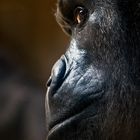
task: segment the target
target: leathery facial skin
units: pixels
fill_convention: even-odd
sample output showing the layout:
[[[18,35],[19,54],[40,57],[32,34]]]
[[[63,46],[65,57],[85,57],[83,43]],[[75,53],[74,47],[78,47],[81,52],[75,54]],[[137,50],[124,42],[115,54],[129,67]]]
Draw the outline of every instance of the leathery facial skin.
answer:
[[[51,75],[48,81],[48,87],[46,97],[46,109],[47,131],[47,140],[124,140],[138,140],[140,137],[140,97],[140,67],[139,63],[140,53],[140,0],[131,1],[133,0],[88,0],[58,0],[57,5],[56,19],[61,27],[70,37],[70,42],[66,52],[60,58],[55,64],[52,69]]]

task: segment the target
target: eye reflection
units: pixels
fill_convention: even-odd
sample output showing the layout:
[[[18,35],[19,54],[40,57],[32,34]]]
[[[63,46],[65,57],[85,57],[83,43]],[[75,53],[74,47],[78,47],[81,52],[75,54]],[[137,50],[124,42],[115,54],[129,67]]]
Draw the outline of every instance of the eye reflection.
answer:
[[[74,11],[74,20],[76,24],[82,24],[85,20],[87,16],[87,10],[83,7],[77,7]]]

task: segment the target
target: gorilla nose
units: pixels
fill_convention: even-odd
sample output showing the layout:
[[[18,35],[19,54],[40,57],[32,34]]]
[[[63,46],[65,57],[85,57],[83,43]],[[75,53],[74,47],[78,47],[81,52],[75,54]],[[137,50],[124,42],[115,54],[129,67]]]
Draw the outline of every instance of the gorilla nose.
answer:
[[[48,88],[49,86],[49,92],[50,90],[51,94],[54,94],[59,88],[63,82],[65,78],[67,66],[67,60],[64,54],[54,65],[52,69],[51,75],[47,83]]]

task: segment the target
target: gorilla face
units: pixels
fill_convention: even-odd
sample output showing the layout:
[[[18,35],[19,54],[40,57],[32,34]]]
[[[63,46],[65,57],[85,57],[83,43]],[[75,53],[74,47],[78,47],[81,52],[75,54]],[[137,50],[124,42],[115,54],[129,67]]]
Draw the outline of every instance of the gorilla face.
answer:
[[[53,68],[48,84],[48,88],[46,102],[46,111],[48,131],[48,140],[91,140],[95,139],[104,140],[125,140],[123,139],[133,140],[138,138],[139,124],[139,92],[140,83],[139,68],[139,45],[140,39],[139,35],[140,31],[139,24],[139,1],[133,2],[130,0],[121,1],[117,0],[58,0],[56,18],[62,28],[71,38],[70,44],[66,52],[56,63]]]

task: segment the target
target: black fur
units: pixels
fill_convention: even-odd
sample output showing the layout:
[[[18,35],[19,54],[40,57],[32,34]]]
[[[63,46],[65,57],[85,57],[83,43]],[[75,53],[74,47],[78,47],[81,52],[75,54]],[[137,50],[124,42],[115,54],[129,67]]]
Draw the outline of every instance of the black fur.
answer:
[[[58,0],[56,17],[58,22],[64,31],[70,35],[71,39],[69,47],[66,52],[55,65],[52,71],[51,77],[48,83],[49,88],[47,93],[46,108],[46,113],[48,124],[48,140],[124,140],[136,140],[140,139],[140,63],[139,65],[140,57],[140,0],[88,0]],[[82,25],[78,25],[74,23],[73,11],[78,6],[84,7],[88,11],[86,19]]]

